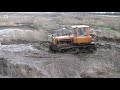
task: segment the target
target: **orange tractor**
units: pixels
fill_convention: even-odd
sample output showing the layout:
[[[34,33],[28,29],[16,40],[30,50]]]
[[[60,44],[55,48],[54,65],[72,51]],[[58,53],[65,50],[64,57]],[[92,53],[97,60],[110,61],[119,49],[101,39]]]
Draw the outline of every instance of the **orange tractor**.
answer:
[[[71,26],[72,30],[72,34],[67,35],[63,36],[58,36],[52,37],[52,41],[50,45],[49,46],[50,51],[57,52],[62,52],[62,53],[64,52],[71,51],[75,53],[78,53],[82,51],[84,52],[85,51],[93,52],[94,51],[97,49],[95,44],[96,43],[92,42],[92,38],[90,34],[90,27],[86,25],[73,25],[75,26]]]

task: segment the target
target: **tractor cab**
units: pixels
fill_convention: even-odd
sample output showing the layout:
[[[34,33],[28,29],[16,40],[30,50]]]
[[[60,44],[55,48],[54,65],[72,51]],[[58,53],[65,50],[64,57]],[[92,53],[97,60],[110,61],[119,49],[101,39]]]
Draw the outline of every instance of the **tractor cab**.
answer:
[[[71,26],[74,31],[73,35],[74,33],[74,36],[85,36],[89,35],[89,33],[90,27],[86,25],[74,25],[76,26]]]

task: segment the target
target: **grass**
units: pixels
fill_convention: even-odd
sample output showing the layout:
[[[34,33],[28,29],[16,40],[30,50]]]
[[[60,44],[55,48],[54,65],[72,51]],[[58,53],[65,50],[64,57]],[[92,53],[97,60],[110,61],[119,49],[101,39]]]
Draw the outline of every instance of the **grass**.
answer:
[[[9,16],[9,17],[5,19],[5,18],[2,17],[4,16],[0,16],[0,25],[16,25],[16,23],[33,23],[33,27],[34,26],[41,29],[52,29],[58,27],[60,25],[66,25],[81,24],[87,24],[92,26],[101,27],[108,27],[114,30],[118,30],[119,32],[120,28],[120,18],[118,17],[108,17],[93,15],[89,15],[90,14],[86,15],[82,15],[74,16],[76,15],[70,16],[60,16],[50,17],[40,16],[34,17],[36,16]]]
[[[86,24],[90,26],[91,28],[98,29],[105,31],[104,33],[109,33],[109,32],[113,33],[113,32],[117,33],[117,36],[120,36],[118,35],[120,32],[120,18],[118,17],[108,17],[93,15],[82,15],[74,16],[76,15],[70,16],[66,16],[63,15],[59,16],[52,17],[38,16],[37,17],[31,16],[10,16],[9,18],[5,19],[1,16],[0,17],[0,26],[6,25],[7,26],[13,26],[18,25],[15,23],[33,23],[30,25],[28,25],[29,28],[37,30],[39,32],[41,32],[42,29],[42,32],[59,28],[62,25],[75,25]],[[30,36],[27,34],[26,34],[26,35]],[[112,33],[111,35],[113,35]],[[34,37],[33,35],[32,37]]]

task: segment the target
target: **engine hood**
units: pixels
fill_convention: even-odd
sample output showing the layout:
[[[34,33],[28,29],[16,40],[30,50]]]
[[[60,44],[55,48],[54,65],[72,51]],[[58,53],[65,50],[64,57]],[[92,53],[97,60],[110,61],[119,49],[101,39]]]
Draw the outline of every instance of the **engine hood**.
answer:
[[[73,37],[73,35],[69,35],[71,36],[57,36],[53,38],[59,40],[66,39],[72,39]]]

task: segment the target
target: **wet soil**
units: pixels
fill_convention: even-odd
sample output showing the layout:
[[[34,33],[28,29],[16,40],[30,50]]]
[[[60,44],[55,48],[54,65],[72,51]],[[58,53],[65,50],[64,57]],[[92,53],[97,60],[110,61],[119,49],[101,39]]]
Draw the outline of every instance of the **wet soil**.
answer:
[[[46,78],[102,78],[108,78],[110,77],[115,78],[119,78],[120,76],[120,52],[115,49],[114,48],[110,49],[99,48],[96,52],[92,53],[84,53],[74,54],[56,53],[52,53],[47,50],[49,49],[43,49],[47,47],[42,47],[45,45],[41,45],[41,48],[37,49],[38,48],[35,48],[33,43],[28,43],[30,44],[19,44],[1,45],[0,48],[0,77],[3,78]]]

